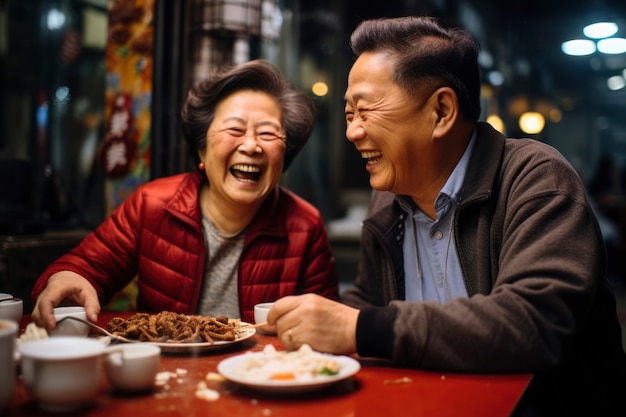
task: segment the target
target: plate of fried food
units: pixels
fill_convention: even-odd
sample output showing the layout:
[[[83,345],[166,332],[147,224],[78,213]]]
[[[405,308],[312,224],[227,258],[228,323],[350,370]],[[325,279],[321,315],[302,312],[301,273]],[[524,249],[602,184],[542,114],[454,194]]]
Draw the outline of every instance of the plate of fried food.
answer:
[[[250,338],[256,333],[255,327],[239,320],[222,316],[214,317],[195,315],[188,315],[172,312],[164,311],[156,314],[137,313],[126,319],[119,317],[112,318],[107,324],[108,331],[115,335],[142,342],[152,343],[160,347],[162,352],[169,353],[188,353],[208,351],[221,349]]]
[[[279,351],[272,345],[266,345],[262,352],[248,352],[222,360],[218,365],[217,370],[226,379],[237,384],[256,390],[274,393],[295,393],[320,389],[354,376],[361,368],[359,361],[347,356],[332,355],[314,351],[310,346],[305,344],[295,351]]]

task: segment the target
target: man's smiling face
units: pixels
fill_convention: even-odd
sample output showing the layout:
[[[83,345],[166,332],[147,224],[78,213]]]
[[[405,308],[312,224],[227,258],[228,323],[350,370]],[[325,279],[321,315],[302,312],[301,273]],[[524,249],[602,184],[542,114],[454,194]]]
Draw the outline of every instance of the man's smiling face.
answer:
[[[432,138],[432,121],[424,97],[409,97],[398,84],[392,81],[392,72],[394,60],[389,54],[373,52],[365,52],[355,61],[348,78],[348,85],[345,96],[346,104],[345,110],[347,127],[346,136],[366,160],[366,168],[370,175],[370,184],[374,189],[392,191],[399,194],[409,194],[419,171],[421,162],[428,156]]]

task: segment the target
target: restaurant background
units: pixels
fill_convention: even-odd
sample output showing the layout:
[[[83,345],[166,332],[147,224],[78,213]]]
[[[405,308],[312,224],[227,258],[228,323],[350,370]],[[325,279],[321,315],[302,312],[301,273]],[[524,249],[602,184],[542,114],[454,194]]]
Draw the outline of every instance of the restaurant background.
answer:
[[[591,40],[582,30],[588,23],[610,20],[618,25],[617,38],[626,38],[626,2],[615,0],[524,1],[505,5],[493,0],[317,1],[289,0],[0,0],[0,288],[24,296],[45,265],[75,244],[138,186],[150,179],[190,169],[179,131],[179,109],[191,84],[219,66],[261,57],[274,61],[295,84],[310,94],[317,104],[317,124],[311,138],[281,181],[318,207],[327,221],[343,283],[352,280],[358,255],[359,224],[370,190],[364,164],[344,135],[343,95],[352,58],[348,43],[349,34],[363,18],[417,14],[434,15],[446,25],[466,27],[480,40],[483,50],[480,59],[483,78],[483,120],[488,120],[510,137],[532,137],[558,148],[580,172],[601,214],[615,285],[626,283],[624,254],[626,249],[626,87],[626,52],[607,54],[597,51],[588,55],[570,56],[562,52],[561,43],[573,39]],[[546,125],[537,133],[523,133],[518,121],[524,112],[540,113]]]

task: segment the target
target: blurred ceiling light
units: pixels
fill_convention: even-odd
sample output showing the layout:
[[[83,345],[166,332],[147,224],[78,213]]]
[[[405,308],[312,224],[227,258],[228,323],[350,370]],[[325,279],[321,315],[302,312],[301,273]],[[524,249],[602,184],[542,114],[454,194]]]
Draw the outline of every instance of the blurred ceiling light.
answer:
[[[489,68],[493,66],[494,61],[493,57],[489,52],[485,50],[481,50],[478,56],[478,60],[479,64],[485,68]]]
[[[503,74],[499,71],[490,71],[487,76],[488,79],[492,86],[501,86],[504,82],[504,78]]]
[[[326,83],[322,82],[315,82],[311,88],[312,92],[317,96],[325,96],[328,92],[328,87]]]
[[[607,54],[619,54],[626,53],[626,38],[610,38],[606,39],[598,40],[597,45],[598,51]]]
[[[490,100],[494,95],[494,91],[491,85],[481,83],[480,93],[482,97],[483,97],[488,100]]]
[[[590,38],[595,39],[600,39],[609,37],[614,35],[618,31],[618,27],[616,23],[610,22],[598,22],[586,26],[583,30],[584,35]]]
[[[61,102],[68,101],[70,98],[70,91],[69,87],[65,86],[61,86],[56,89],[54,96],[56,100],[56,101]]]
[[[562,119],[562,112],[556,107],[549,110],[548,116],[551,122],[556,123],[560,122]]]
[[[536,134],[540,133],[543,129],[545,125],[545,119],[540,113],[536,112],[526,112],[521,115],[519,119],[519,126],[522,131],[528,134]]]
[[[48,12],[47,17],[47,27],[51,30],[55,30],[61,28],[65,22],[65,14],[58,10],[53,8]]]
[[[594,42],[590,40],[586,39],[576,39],[568,41],[562,43],[561,48],[564,53],[568,55],[576,56],[580,56],[589,55],[595,52],[596,46]]]
[[[607,85],[610,90],[614,91],[619,90],[625,87],[626,86],[626,82],[624,78],[620,75],[616,75],[611,77],[607,79]]]
[[[498,115],[493,114],[489,116],[488,116],[486,120],[486,122],[490,124],[493,128],[500,132],[504,134],[504,124],[502,120]]]

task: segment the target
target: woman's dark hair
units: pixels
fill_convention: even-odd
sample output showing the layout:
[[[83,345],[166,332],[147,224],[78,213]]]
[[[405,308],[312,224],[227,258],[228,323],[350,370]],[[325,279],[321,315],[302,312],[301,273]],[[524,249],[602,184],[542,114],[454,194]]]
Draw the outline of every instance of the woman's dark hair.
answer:
[[[468,118],[476,122],[480,116],[480,78],[478,62],[479,44],[469,32],[459,29],[446,29],[441,27],[434,18],[411,16],[395,18],[364,20],[352,33],[350,43],[353,53],[358,56],[365,52],[390,52],[391,56],[396,59],[392,77],[394,81],[411,93],[417,92],[426,83],[441,87],[441,82],[455,91],[458,96],[460,111]]]
[[[282,117],[281,122],[285,132],[287,146],[285,154],[283,172],[286,170],[308,139],[313,129],[315,121],[315,108],[312,100],[283,77],[280,71],[276,66],[265,60],[254,60],[239,65],[222,69],[206,79],[194,85],[190,90],[181,112],[182,121],[181,125],[182,133],[190,148],[190,155],[195,166],[200,162],[198,151],[205,150],[207,131],[214,119],[216,107],[220,102],[233,93],[243,90],[251,90],[265,93],[275,98],[280,108]]]

